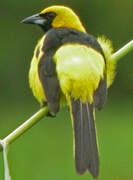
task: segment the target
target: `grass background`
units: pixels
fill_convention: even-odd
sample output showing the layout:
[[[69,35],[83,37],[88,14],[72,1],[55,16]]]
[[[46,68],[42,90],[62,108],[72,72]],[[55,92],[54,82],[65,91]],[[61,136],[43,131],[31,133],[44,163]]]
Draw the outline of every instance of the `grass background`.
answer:
[[[0,71],[0,138],[4,137],[17,127],[39,109],[39,105],[34,98],[28,86],[28,79],[27,77],[31,59],[36,43],[43,33],[38,27],[25,25],[19,23],[22,19],[36,13],[49,5],[56,4],[64,4],[73,8],[80,16],[88,32],[96,36],[104,34],[113,41],[115,51],[133,38],[133,13],[132,9],[133,5],[133,0],[128,0],[123,2],[120,0],[89,0],[79,1],[73,0],[67,0],[47,1],[49,0],[9,1],[6,0],[1,2],[0,11]],[[73,155],[73,140],[71,122],[68,110],[64,108],[59,113],[56,118],[44,118],[35,126],[27,132],[10,146],[9,157],[9,163],[13,180],[69,180],[82,180],[93,179],[88,173],[82,176],[78,176],[75,171]],[[107,102],[102,110],[96,112],[96,121],[100,152],[100,173],[99,180],[129,180],[133,179],[133,112],[133,52],[131,52],[120,61],[117,68],[117,75],[114,83],[109,90]],[[0,179],[3,179],[3,170],[2,153],[0,159]]]

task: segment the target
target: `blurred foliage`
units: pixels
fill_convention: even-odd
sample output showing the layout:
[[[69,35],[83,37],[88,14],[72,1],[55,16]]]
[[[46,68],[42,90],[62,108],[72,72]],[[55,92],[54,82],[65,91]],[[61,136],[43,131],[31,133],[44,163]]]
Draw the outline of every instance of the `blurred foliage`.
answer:
[[[1,116],[0,121],[0,138],[3,138],[29,117],[39,108],[39,105],[33,97],[28,85],[28,70],[35,45],[43,33],[38,27],[29,25],[20,24],[21,19],[36,13],[46,7],[53,4],[63,4],[72,7],[79,15],[89,33],[98,36],[103,34],[112,40],[115,50],[117,50],[133,38],[133,12],[132,10],[133,4],[132,0],[123,1],[119,0],[89,0],[79,1],[73,0],[56,0],[47,1],[38,0],[8,1],[1,1],[0,12],[1,21],[0,26],[0,37],[1,41],[0,48],[0,108],[0,112]],[[88,173],[83,176],[77,176],[74,168],[73,151],[73,143],[72,130],[70,118],[67,108],[59,113],[56,118],[45,118],[11,145],[9,155],[9,159],[13,180],[54,180],[69,180],[67,179],[79,180],[92,179]],[[118,65],[116,78],[114,83],[109,90],[109,98],[103,110],[97,113],[96,120],[98,132],[100,151],[101,166],[99,179],[102,180],[129,180],[133,179],[132,160],[133,162],[133,144],[132,140],[133,134],[133,122],[132,118],[133,96],[133,64],[132,60],[133,56],[133,52],[131,52],[121,60]],[[2,158],[0,158],[0,179],[2,179]]]

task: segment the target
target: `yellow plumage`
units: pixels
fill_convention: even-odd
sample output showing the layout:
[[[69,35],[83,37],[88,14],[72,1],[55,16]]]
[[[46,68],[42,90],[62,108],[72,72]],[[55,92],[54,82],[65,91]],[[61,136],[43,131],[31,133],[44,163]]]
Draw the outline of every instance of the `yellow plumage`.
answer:
[[[40,12],[42,13],[39,14],[44,14],[50,12],[55,12],[57,15],[53,21],[52,24],[53,27],[60,28],[64,27],[65,29],[65,27],[68,28],[73,28],[83,32],[87,32],[86,31],[79,18],[73,10],[64,6],[51,6],[47,8]]]
[[[93,49],[88,47],[84,45],[76,44],[67,44],[69,45],[65,45],[58,49],[54,56],[55,64],[56,62],[56,69],[60,84],[61,89],[64,94],[68,97],[70,95],[76,99],[81,99],[82,103],[87,101],[91,103],[93,102],[93,94],[94,92],[98,87],[100,80],[103,79],[104,75],[105,65],[103,56],[98,52]]]
[[[45,35],[38,43],[38,44],[35,49],[33,58],[32,59],[29,74],[29,80],[30,86],[32,90],[34,95],[38,101],[42,104],[42,102],[46,100],[43,90],[42,85],[39,78],[38,71],[38,65],[40,58],[43,54],[45,52],[40,53],[39,57],[36,57],[36,54],[39,47],[39,51],[41,52],[42,42],[44,41]],[[113,82],[115,75],[116,62],[110,60],[110,57],[113,52],[111,41],[102,36],[98,38],[98,42],[99,42],[103,50],[104,54],[106,58],[106,65],[107,83],[107,87],[109,87]],[[69,55],[72,56],[73,59],[78,57],[74,55],[78,53],[80,53],[77,55],[82,56],[81,53],[80,55],[81,49],[79,48],[75,48],[75,45],[67,45],[65,46],[64,46],[58,50],[55,56],[55,62],[57,58],[61,59],[62,58],[63,60],[67,59],[67,61],[71,59],[71,57],[69,58],[68,59]],[[75,88],[76,89],[73,94],[74,94],[75,98],[80,97],[79,92],[82,92],[81,89],[85,90],[83,89],[84,85],[87,85],[87,87],[91,87],[90,90],[87,92],[90,92],[88,96],[88,99],[91,103],[92,101],[92,97],[94,90],[98,87],[97,83],[96,85],[92,85],[94,83],[91,83],[92,81],[87,82],[87,80],[86,80],[82,82],[84,83],[83,87],[81,84],[83,83],[80,83],[81,87],[79,87],[79,83],[76,83]],[[60,72],[67,71],[65,69],[65,66],[62,66],[63,68],[58,69],[59,72],[58,72],[60,80],[61,80],[60,84],[61,84],[63,92],[67,95],[69,90],[68,89],[72,86],[68,84],[72,81],[68,82],[67,78],[62,78],[64,77],[63,75],[61,79],[61,75],[65,74]],[[89,55],[89,51],[94,51],[93,49],[89,50],[86,47],[87,51],[86,51]],[[96,58],[98,54],[101,60],[102,59],[101,55],[97,52]],[[85,95],[82,95],[82,100],[85,101]],[[58,59],[58,68],[61,64],[61,63]],[[83,64],[86,58],[82,57],[83,62]],[[101,62],[103,61],[98,61],[97,63],[97,57],[96,60],[96,64]],[[79,69],[79,76],[82,75],[82,74]],[[100,72],[98,72],[102,74],[101,78],[103,78],[103,74]],[[69,54],[67,51],[71,51],[72,53],[69,52]],[[73,53],[73,50],[77,52]],[[69,70],[69,73],[73,72]],[[62,103],[64,103],[64,100],[62,100]],[[95,63],[94,59],[92,62]],[[80,90],[78,91],[78,86]],[[67,53],[66,54],[66,55],[63,54]],[[93,80],[95,79],[93,78],[92,78]],[[99,82],[99,81],[100,80],[96,81]],[[104,70],[104,65],[103,68]],[[84,70],[83,71],[85,74]]]
[[[59,28],[61,27],[65,28],[65,27],[69,28],[73,28],[83,32],[86,32],[79,18],[71,9],[64,6],[51,6],[41,11],[40,15],[41,14],[44,14],[53,11],[57,13],[57,15],[53,21],[52,23],[53,27]],[[41,55],[37,58],[36,55],[36,51],[40,46],[40,53],[41,51],[42,42],[44,41],[44,36],[38,43],[37,47],[35,48],[34,55],[32,59],[29,75],[29,78],[30,86],[32,90],[34,95],[40,103],[41,103],[46,100],[39,77],[38,76],[38,65]],[[113,52],[113,50],[111,41],[102,36],[97,39],[103,50],[104,54],[106,58],[106,65],[107,83],[107,87],[109,87],[112,83],[114,79],[115,75],[115,66],[116,66],[115,62],[110,60],[110,57]],[[85,101],[87,95],[88,95],[88,99],[91,103],[93,99],[93,95],[94,89],[95,91],[98,86],[99,80],[95,76],[91,79],[94,79],[92,80],[86,80],[81,83],[82,82],[74,84],[74,89],[73,94],[75,98],[82,97],[82,100]],[[66,96],[68,94],[68,90],[70,93],[69,87],[71,87],[70,82],[68,82],[67,78],[60,78],[61,76],[62,75],[58,75],[61,80],[60,85],[61,83],[62,89]],[[64,57],[68,57],[68,53],[66,56],[63,56],[63,50],[64,54],[69,49],[68,46],[64,48],[64,46],[57,52],[61,51],[62,55],[59,57],[59,53],[57,53],[58,57],[57,59],[62,57],[64,60]],[[89,94],[85,92],[83,94],[85,95],[79,95],[85,84],[88,84],[87,89],[90,85],[89,92]],[[103,78],[103,72],[102,72],[99,77],[99,78]],[[64,86],[63,81],[67,81],[67,85]],[[91,81],[95,80],[95,77],[97,79],[96,83],[95,83]],[[95,64],[94,60],[92,61],[95,65],[100,62],[96,62]],[[85,52],[89,54],[91,50],[89,50]],[[79,69],[79,75],[83,75],[81,74]],[[90,65],[89,70],[92,69]],[[101,55],[99,53],[99,55],[101,59]],[[70,50],[69,55],[72,51]],[[104,66],[101,68],[104,69]],[[95,72],[91,74],[95,74]],[[82,85],[78,84],[83,84],[83,87]],[[81,52],[81,49],[80,51],[77,52]],[[82,59],[84,59],[84,58],[83,56]],[[98,54],[96,51],[95,54],[97,53]],[[84,62],[84,60],[83,60],[83,64]]]
[[[45,100],[46,102],[46,100],[42,86],[42,82],[41,84],[38,72],[38,64],[41,57],[43,56],[44,52],[41,50],[42,48],[43,43],[41,42],[43,42],[45,38],[45,34],[40,41],[38,43],[34,51],[34,53],[31,63],[29,73],[29,81],[30,87],[32,90],[35,97],[39,102],[40,103],[42,104]],[[39,56],[37,56],[37,51],[39,51]]]
[[[111,83],[112,84],[115,77],[116,62],[114,61],[110,58],[113,53],[113,49],[112,42],[108,39],[103,36],[99,37],[97,38],[99,39],[97,39],[103,50],[106,60],[106,66],[107,82],[107,87],[110,87]]]
[[[94,123],[95,113],[95,108],[101,109],[107,97],[107,89],[113,82],[115,75],[115,68],[116,64],[110,59],[113,50],[111,41],[103,37],[98,37],[97,42],[93,36],[88,36],[79,18],[71,9],[64,6],[50,6],[39,13],[27,18],[22,22],[34,24],[38,24],[46,32],[42,38],[38,43],[35,49],[30,68],[29,75],[29,83],[34,95],[39,102],[44,105],[46,101],[51,114],[54,115],[58,112],[60,104],[69,103],[71,115],[73,121],[74,137],[75,146],[74,144],[75,163],[76,169],[79,174],[83,174],[87,170],[91,173],[94,178],[98,178],[99,168],[99,163],[98,148],[96,136],[95,121]],[[68,36],[70,35],[68,43],[63,43],[63,39],[62,35],[65,31],[69,32]],[[55,33],[60,32],[60,36],[57,35],[57,40],[53,35],[52,37],[47,33],[52,29],[57,30]],[[74,44],[75,37],[78,38],[75,34],[80,32],[81,38]],[[48,45],[45,44],[47,37],[51,38]],[[55,48],[56,42],[60,44]],[[48,50],[44,51],[45,47]],[[53,54],[53,49],[55,50]]]

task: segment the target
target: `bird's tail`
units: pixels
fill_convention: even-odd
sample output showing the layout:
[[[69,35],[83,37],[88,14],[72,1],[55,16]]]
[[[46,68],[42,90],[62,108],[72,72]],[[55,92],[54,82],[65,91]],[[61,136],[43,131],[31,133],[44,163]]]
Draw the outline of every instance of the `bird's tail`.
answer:
[[[74,138],[75,146],[75,164],[77,172],[77,173],[82,174],[87,170],[89,171],[94,178],[96,178],[98,177],[99,169],[99,163],[98,150],[96,137],[96,133],[93,110],[93,104],[85,103],[83,103],[79,100],[74,100],[72,97],[70,101],[72,119],[73,119]]]

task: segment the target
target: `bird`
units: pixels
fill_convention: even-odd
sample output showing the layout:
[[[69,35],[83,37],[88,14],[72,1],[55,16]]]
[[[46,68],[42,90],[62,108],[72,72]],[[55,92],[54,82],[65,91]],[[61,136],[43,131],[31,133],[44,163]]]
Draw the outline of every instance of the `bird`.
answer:
[[[102,108],[107,98],[107,92],[115,77],[116,64],[110,58],[113,51],[112,41],[103,36],[96,38],[87,32],[78,15],[69,7],[62,5],[53,5],[43,9],[42,11],[32,16],[25,18],[21,23],[38,25],[43,31],[43,36],[38,42],[35,48],[33,58],[32,57],[29,73],[29,84],[35,97],[42,106],[48,106],[50,116],[55,116],[63,105],[69,106],[73,129],[74,141],[74,153],[76,170],[79,175],[83,175],[88,170],[93,177],[97,178],[99,174],[99,150],[97,140],[95,120],[95,110]]]

